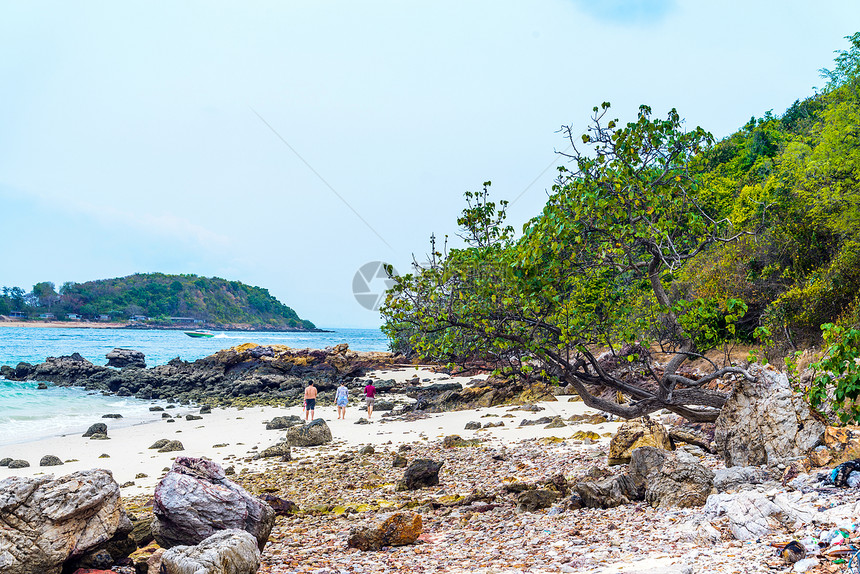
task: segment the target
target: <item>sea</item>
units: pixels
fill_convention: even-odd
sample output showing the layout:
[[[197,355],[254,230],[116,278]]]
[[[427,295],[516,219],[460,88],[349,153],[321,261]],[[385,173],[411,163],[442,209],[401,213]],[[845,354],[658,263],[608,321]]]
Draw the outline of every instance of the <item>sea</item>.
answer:
[[[388,351],[388,340],[379,329],[356,329],[334,328],[321,332],[217,332],[213,338],[191,338],[182,331],[174,330],[0,327],[0,365],[15,366],[22,361],[34,364],[43,362],[47,357],[69,355],[76,352],[97,365],[106,365],[105,355],[115,347],[128,348],[144,352],[147,366],[161,365],[177,357],[189,361],[205,357],[223,349],[246,343],[286,345],[295,348],[324,348],[346,342],[354,351]],[[37,390],[38,381],[16,382],[0,378],[0,446],[31,441],[74,433],[82,434],[94,422],[108,422],[102,415],[116,413],[122,414],[123,419],[108,419],[110,428],[140,424],[153,420],[149,408],[161,402],[108,395],[74,388],[49,385],[47,390]]]

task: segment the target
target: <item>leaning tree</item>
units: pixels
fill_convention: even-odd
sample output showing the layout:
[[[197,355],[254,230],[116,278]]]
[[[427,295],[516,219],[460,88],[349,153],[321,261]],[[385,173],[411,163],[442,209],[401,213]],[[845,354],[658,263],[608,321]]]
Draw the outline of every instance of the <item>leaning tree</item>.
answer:
[[[703,354],[734,335],[734,324],[747,308],[742,301],[694,298],[673,287],[679,269],[712,244],[733,239],[725,223],[715,220],[697,199],[697,182],[689,161],[712,142],[712,136],[700,128],[686,132],[674,108],[665,119],[652,119],[650,107],[640,107],[637,121],[622,125],[607,119],[609,103],[594,108],[591,124],[579,140],[570,126],[561,128],[573,151],[563,154],[572,168],[562,167],[543,212],[525,225],[520,236],[504,224],[507,202],[489,202],[487,182],[482,192],[465,194],[468,204],[459,220],[467,247],[431,253],[430,260],[395,281],[382,310],[386,330],[392,338],[408,337],[410,346],[426,357],[458,363],[481,358],[508,374],[572,385],[587,405],[629,419],[665,408],[693,421],[714,421],[728,396],[712,383],[722,379],[751,376],[744,369],[707,360]],[[687,369],[685,362],[704,357],[705,371]]]

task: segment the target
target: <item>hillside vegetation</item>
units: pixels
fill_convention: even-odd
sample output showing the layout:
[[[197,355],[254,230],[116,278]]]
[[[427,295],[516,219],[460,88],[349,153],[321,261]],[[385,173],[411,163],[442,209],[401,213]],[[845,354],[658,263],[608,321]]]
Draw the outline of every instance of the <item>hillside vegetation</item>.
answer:
[[[60,319],[66,319],[69,314],[79,314],[85,319],[97,319],[101,316],[109,316],[111,320],[129,320],[136,316],[143,324],[162,325],[177,324],[176,318],[186,318],[205,322],[208,326],[268,329],[315,329],[314,324],[299,317],[294,310],[280,302],[265,289],[215,277],[209,278],[192,275],[170,275],[158,273],[151,273],[80,283],[65,283],[57,293],[52,283],[45,282],[35,285],[29,294],[18,288],[3,288],[3,295],[0,299],[0,314],[8,314],[15,311],[22,312],[29,318],[49,313]]]
[[[501,372],[573,386],[588,405],[629,418],[666,408],[693,420],[714,420],[726,398],[726,382],[752,374],[729,360],[728,346],[737,343],[756,344],[769,359],[793,361],[795,350],[823,342],[839,360],[818,366],[838,376],[836,399],[852,401],[860,395],[860,374],[844,376],[860,353],[852,344],[860,337],[860,206],[860,33],[850,36],[850,49],[838,53],[833,69],[820,70],[827,83],[821,91],[796,102],[781,115],[768,111],[717,143],[705,129],[688,127],[674,109],[660,119],[645,105],[627,124],[611,117],[609,102],[595,107],[588,127],[562,126],[568,149],[544,210],[517,232],[505,223],[506,202],[490,202],[488,181],[481,192],[466,192],[467,205],[458,221],[466,248],[433,251],[428,261],[395,281],[382,310],[385,329],[397,349],[463,365],[476,360],[493,363]],[[710,361],[705,373],[691,371],[685,364],[723,346],[726,361]],[[821,376],[805,390],[814,404],[830,383]],[[845,416],[860,421],[860,406]]]

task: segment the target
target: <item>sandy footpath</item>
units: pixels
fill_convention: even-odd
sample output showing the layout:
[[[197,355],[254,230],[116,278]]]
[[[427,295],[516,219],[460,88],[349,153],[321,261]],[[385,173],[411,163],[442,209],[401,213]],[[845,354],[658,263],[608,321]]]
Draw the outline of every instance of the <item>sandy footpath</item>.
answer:
[[[30,463],[31,467],[20,469],[0,468],[0,479],[10,476],[33,476],[52,473],[58,476],[90,468],[110,469],[119,484],[135,483],[122,489],[125,496],[132,496],[149,493],[177,455],[209,458],[227,467],[232,465],[238,473],[245,469],[252,472],[263,471],[274,459],[253,459],[256,453],[278,442],[286,431],[266,430],[265,423],[277,416],[292,415],[305,416],[301,407],[216,408],[200,420],[186,421],[185,415],[199,413],[199,407],[178,406],[169,410],[176,421],[167,423],[160,412],[152,412],[153,422],[116,428],[116,420],[96,418],[92,422],[105,422],[108,427],[109,440],[93,440],[80,436],[86,429],[77,434],[0,447],[0,458],[24,459]],[[458,434],[464,438],[480,437],[492,444],[512,444],[527,438],[550,436],[567,439],[576,431],[592,430],[601,435],[614,432],[620,423],[593,425],[579,424],[573,427],[545,429],[544,425],[518,426],[521,420],[595,413],[579,402],[568,402],[569,397],[560,396],[558,401],[538,403],[544,409],[537,413],[515,410],[508,406],[435,414],[416,420],[391,420],[374,411],[371,424],[357,425],[358,418],[367,416],[363,400],[352,390],[346,420],[337,420],[336,407],[323,405],[316,408],[315,417],[324,419],[330,428],[334,439],[330,446],[307,448],[293,448],[293,457],[299,459],[366,444],[400,444],[435,440],[448,434]],[[376,372],[372,376],[379,379],[409,379],[417,375],[428,384],[441,381],[467,383],[471,378],[450,378],[427,370],[410,368],[401,370]],[[184,445],[184,451],[160,453],[148,447],[160,439],[178,440]],[[503,421],[506,426],[479,430],[463,430],[468,421],[491,422]],[[54,455],[65,461],[62,466],[40,467],[39,462],[44,455]],[[377,400],[390,400],[391,395],[379,394]]]

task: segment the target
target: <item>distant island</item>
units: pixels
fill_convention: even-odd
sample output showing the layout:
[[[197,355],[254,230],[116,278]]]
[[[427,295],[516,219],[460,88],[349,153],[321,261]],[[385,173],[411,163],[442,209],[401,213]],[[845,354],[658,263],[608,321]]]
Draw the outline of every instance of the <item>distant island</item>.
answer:
[[[58,291],[52,282],[37,283],[29,293],[18,287],[2,287],[0,294],[0,316],[7,321],[40,322],[62,322],[70,326],[81,323],[119,323],[136,328],[198,328],[240,330],[294,331],[318,331],[311,321],[301,319],[293,309],[285,305],[263,288],[215,277],[208,278],[190,274],[173,275],[160,273],[146,273],[117,278],[90,281],[83,283],[65,282]]]

